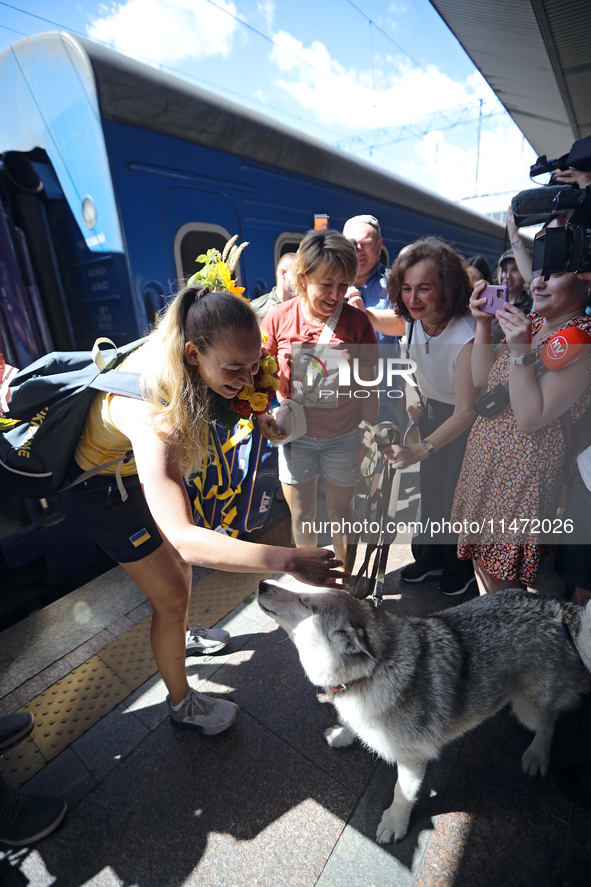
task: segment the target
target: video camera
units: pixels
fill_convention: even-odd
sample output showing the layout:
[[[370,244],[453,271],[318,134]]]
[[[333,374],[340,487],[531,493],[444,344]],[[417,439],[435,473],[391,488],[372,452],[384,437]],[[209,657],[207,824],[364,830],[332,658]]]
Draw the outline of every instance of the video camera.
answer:
[[[544,224],[544,229],[535,235],[532,261],[532,272],[534,276],[543,276],[547,278],[552,274],[565,271],[574,272],[591,270],[591,186],[580,188],[575,184],[554,184],[550,183],[544,186],[520,192],[511,200],[511,208],[515,216],[516,226],[521,227]],[[545,155],[540,156],[530,168],[530,178],[571,168],[591,172],[591,135],[572,144],[570,152],[550,161]],[[566,225],[557,227],[547,227],[551,220],[566,216]]]

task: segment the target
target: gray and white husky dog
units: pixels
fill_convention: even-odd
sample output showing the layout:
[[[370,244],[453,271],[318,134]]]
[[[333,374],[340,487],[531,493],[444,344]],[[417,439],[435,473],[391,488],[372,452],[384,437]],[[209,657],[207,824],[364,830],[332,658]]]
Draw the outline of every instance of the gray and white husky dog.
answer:
[[[266,579],[259,584],[258,605],[284,628],[296,645],[305,673],[312,683],[331,692],[342,725],[324,732],[328,742],[337,747],[351,744],[356,737],[390,764],[397,763],[398,777],[392,805],[384,812],[376,834],[380,844],[404,838],[428,761],[437,758],[444,745],[469,731],[510,703],[518,720],[536,734],[521,759],[525,774],[547,774],[552,736],[557,716],[578,706],[591,665],[591,603],[585,608],[519,590],[498,591],[425,618],[396,616],[383,607],[375,609],[370,601],[359,601],[343,591],[297,593]]]

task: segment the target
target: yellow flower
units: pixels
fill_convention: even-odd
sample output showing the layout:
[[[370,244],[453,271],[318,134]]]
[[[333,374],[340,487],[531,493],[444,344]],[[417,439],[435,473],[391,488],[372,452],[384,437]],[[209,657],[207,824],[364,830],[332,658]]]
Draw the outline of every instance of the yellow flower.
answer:
[[[238,399],[245,400],[249,401],[252,396],[256,393],[254,386],[245,386],[237,395]]]
[[[261,339],[262,343],[263,343],[267,342],[269,337],[268,336],[265,331],[261,329]]]
[[[232,278],[230,270],[225,262],[218,262],[215,268],[216,275],[220,277],[226,290],[227,291],[237,296],[242,297],[241,295],[244,291],[244,287],[238,287]]]
[[[278,390],[280,386],[279,380],[274,376],[265,374],[261,379],[260,383],[262,388],[273,388],[274,390]]]
[[[256,392],[253,396],[249,398],[249,403],[253,411],[257,411],[256,412],[265,410],[268,402],[268,397],[266,393],[260,392]]]
[[[260,367],[262,368],[265,374],[269,374],[271,375],[277,372],[277,364],[275,358],[271,353],[269,355],[261,359],[259,362]]]

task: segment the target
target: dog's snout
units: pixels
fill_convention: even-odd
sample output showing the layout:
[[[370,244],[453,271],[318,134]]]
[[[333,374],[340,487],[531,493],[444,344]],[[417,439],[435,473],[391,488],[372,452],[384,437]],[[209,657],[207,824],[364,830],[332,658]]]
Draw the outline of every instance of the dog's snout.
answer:
[[[269,580],[262,580],[259,582],[258,591],[258,595],[263,595],[267,593],[270,589]]]

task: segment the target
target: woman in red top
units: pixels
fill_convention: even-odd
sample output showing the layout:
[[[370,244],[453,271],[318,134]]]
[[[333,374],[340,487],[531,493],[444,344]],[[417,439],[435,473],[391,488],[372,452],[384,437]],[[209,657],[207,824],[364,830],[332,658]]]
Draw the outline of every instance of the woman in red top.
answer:
[[[364,387],[357,382],[340,385],[336,378],[327,384],[313,407],[316,388],[304,399],[307,431],[304,436],[280,448],[279,477],[292,514],[294,538],[297,546],[316,544],[319,527],[315,522],[317,485],[320,474],[324,477],[326,500],[336,557],[346,562],[349,527],[353,520],[353,496],[358,467],[367,450],[359,424],[364,419],[373,425],[377,422],[379,405],[375,384],[378,354],[375,334],[367,315],[344,301],[347,290],[356,278],[358,263],[356,250],[338,231],[309,231],[301,242],[293,271],[294,288],[300,297],[274,306],[267,315],[262,325],[279,365],[280,380],[279,399],[302,398],[294,388],[293,381],[310,379],[310,372],[317,382],[326,377],[326,364],[332,370],[330,350],[349,363],[351,380],[355,379],[355,368],[359,380],[374,381],[374,387]],[[277,444],[286,437],[271,415],[258,418],[262,433]],[[325,325],[332,329],[332,335],[323,332]]]

